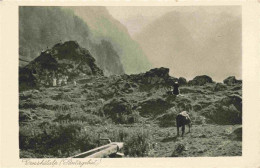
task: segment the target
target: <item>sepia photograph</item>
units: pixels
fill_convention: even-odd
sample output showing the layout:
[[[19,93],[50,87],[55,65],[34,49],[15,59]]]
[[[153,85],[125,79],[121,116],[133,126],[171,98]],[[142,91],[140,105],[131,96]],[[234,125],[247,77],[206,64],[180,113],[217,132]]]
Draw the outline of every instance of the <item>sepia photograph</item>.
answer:
[[[242,104],[242,6],[19,6],[18,12],[19,44],[19,158],[146,158],[242,156],[242,125],[243,121]]]

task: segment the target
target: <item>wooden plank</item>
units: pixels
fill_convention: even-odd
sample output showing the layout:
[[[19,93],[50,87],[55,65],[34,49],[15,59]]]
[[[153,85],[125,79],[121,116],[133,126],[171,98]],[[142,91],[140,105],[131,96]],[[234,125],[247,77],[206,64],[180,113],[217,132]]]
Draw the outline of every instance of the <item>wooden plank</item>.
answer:
[[[83,153],[81,153],[71,157],[72,158],[99,158],[108,157],[109,155],[116,154],[119,150],[123,148],[123,143],[121,142],[112,142],[112,143],[98,147],[94,149],[87,151]]]

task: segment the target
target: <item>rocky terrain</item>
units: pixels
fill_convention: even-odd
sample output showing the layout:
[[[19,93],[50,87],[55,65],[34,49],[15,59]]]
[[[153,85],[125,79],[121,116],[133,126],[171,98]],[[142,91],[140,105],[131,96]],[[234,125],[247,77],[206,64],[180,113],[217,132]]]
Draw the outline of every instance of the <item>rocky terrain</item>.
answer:
[[[95,64],[95,60],[89,51],[79,46],[77,42],[70,41],[54,45],[51,49],[44,51],[35,59],[19,71],[19,135],[20,157],[68,157],[101,145],[99,137],[107,137],[114,141],[121,141],[125,143],[124,151],[125,157],[176,157],[199,156],[240,156],[242,152],[242,82],[234,77],[229,77],[222,83],[216,83],[208,75],[197,76],[192,80],[187,82],[185,78],[176,78],[169,75],[169,69],[164,67],[152,69],[144,73],[129,75],[113,75],[108,77],[103,75],[103,71]],[[176,137],[175,117],[182,110],[187,110],[192,120],[191,133],[187,133],[182,137]],[[69,77],[66,84],[53,86],[51,80],[58,74]],[[171,86],[176,81],[180,82],[180,95],[176,96],[171,94]]]

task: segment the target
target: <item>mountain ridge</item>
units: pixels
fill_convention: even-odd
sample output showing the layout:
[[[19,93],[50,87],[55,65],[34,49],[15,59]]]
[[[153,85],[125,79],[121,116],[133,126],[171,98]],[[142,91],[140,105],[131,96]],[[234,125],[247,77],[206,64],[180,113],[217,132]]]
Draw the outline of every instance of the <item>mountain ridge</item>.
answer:
[[[170,72],[171,75],[176,76],[183,76],[189,79],[197,75],[201,75],[205,74],[211,76],[218,81],[222,81],[226,76],[234,76],[241,78],[242,57],[241,26],[241,15],[233,15],[228,12],[226,12],[215,14],[207,14],[208,11],[203,9],[192,12],[187,9],[187,13],[181,10],[179,11],[168,12],[145,27],[142,32],[135,35],[134,39],[139,43],[146,54],[155,67],[160,66],[165,66],[175,70]]]

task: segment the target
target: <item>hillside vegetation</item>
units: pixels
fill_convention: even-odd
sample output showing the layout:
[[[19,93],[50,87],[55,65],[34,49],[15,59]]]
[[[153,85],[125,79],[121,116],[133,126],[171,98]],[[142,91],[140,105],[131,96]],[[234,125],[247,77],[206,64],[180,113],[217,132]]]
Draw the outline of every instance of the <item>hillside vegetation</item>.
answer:
[[[36,87],[29,86],[24,90],[20,90],[19,99],[19,137],[20,157],[68,157],[101,145],[99,137],[107,137],[114,141],[121,141],[125,143],[124,152],[127,157],[166,157],[189,156],[232,156],[241,155],[242,149],[242,82],[233,77],[229,78],[223,83],[216,83],[207,76],[196,77],[191,81],[185,82],[184,78],[176,78],[169,76],[169,68],[156,68],[141,74],[127,75],[115,75],[108,77],[102,75],[102,70],[95,66],[98,73],[87,74],[88,67],[94,66],[95,62],[86,62],[85,66],[74,70],[80,73],[68,73],[69,77],[67,85],[53,87],[37,84],[39,80],[35,80]],[[192,132],[181,137],[176,137],[175,117],[182,110],[187,110],[192,120]],[[65,65],[63,60],[69,59],[64,54],[58,55],[67,44],[78,44],[74,42],[67,42],[58,45],[59,49],[54,46],[49,52],[49,57],[43,57],[57,59],[56,68]],[[180,96],[171,95],[169,89],[174,81],[184,82],[180,87]],[[92,58],[85,50],[78,46],[76,50],[80,55],[66,65],[73,65],[77,63],[77,58]],[[26,67],[29,72],[34,71],[35,63],[43,56],[41,55]],[[33,77],[43,75],[41,70],[34,73]],[[61,73],[67,70],[61,68]],[[72,79],[77,81],[76,86]],[[82,76],[83,71],[86,75]]]

